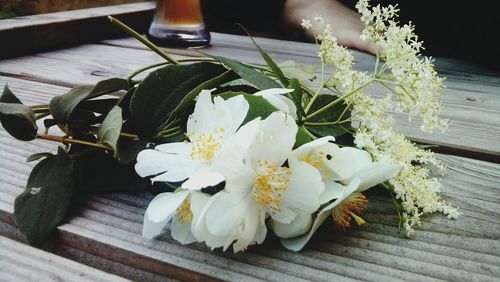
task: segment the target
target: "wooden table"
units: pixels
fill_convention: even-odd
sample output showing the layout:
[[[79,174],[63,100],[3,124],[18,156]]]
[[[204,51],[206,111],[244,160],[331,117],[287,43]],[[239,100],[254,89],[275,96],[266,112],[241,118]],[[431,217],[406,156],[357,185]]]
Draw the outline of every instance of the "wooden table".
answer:
[[[88,266],[78,269],[89,280],[113,280],[117,276],[100,276],[92,267],[133,280],[231,280],[244,281],[261,280],[284,281],[311,280],[319,281],[350,280],[384,281],[409,280],[499,281],[500,274],[500,74],[466,63],[448,59],[437,59],[437,70],[447,78],[442,100],[446,107],[444,115],[453,122],[445,134],[426,135],[418,131],[418,126],[397,115],[399,130],[416,141],[438,145],[439,158],[449,165],[448,174],[443,180],[443,197],[461,208],[462,215],[457,222],[438,215],[425,218],[414,239],[405,239],[398,229],[398,218],[390,198],[381,191],[371,191],[368,211],[365,216],[368,224],[340,235],[323,232],[301,252],[293,253],[282,248],[276,239],[267,240],[264,245],[251,247],[247,252],[234,255],[230,252],[212,251],[200,244],[181,246],[171,238],[168,231],[157,240],[149,241],[141,237],[142,220],[145,208],[153,196],[148,194],[109,194],[101,195],[79,194],[68,221],[60,227],[45,250],[46,257],[61,256]],[[65,93],[72,86],[83,83],[93,83],[108,77],[123,77],[138,67],[162,60],[159,56],[148,50],[131,38],[100,40],[73,47],[0,60],[0,87],[7,83],[25,104],[45,103],[53,96]],[[74,44],[75,34],[63,34],[69,30],[104,24],[103,16],[108,13],[116,13],[144,24],[151,12],[151,4],[145,3],[38,16],[0,23],[0,41],[3,46],[7,29],[11,37],[16,31],[52,33],[53,44]],[[0,235],[23,242],[12,216],[14,198],[22,192],[33,164],[25,162],[26,156],[39,151],[53,151],[57,145],[41,141],[23,143],[15,140],[0,130]],[[227,56],[253,63],[263,63],[247,37],[213,33],[212,45],[202,51],[207,53]],[[292,60],[317,65],[315,46],[311,44],[257,38],[258,42],[278,61]],[[31,248],[0,237],[0,280],[22,280],[22,272],[10,271],[7,278],[3,269],[21,256],[31,256],[31,251],[19,252],[15,258],[6,254],[7,250]],[[373,67],[373,56],[356,52],[357,68],[368,70]],[[180,56],[197,56],[194,52],[186,50],[166,50]],[[98,39],[81,32],[80,41]],[[59,267],[60,271],[76,272],[74,267]],[[59,259],[49,259],[53,267],[59,266]],[[34,46],[30,45],[20,51],[33,51]],[[60,276],[68,280],[70,276]]]

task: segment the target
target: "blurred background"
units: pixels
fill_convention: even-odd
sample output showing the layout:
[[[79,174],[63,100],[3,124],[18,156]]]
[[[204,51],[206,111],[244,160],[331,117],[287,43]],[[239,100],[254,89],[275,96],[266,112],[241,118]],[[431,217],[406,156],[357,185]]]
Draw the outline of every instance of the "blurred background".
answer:
[[[69,10],[87,8],[129,3],[140,2],[144,2],[144,0],[0,0],[0,19],[10,18],[10,17],[27,15],[45,13]]]

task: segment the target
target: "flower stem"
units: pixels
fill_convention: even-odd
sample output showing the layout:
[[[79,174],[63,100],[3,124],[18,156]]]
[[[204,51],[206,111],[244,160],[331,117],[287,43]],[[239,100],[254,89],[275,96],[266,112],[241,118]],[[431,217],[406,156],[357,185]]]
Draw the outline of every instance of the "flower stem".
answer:
[[[316,116],[336,105],[355,93],[361,89],[365,87],[374,81],[374,79],[370,79],[370,80],[361,85],[353,90],[347,93],[335,100],[326,105],[315,112],[307,116],[307,118],[303,120],[306,121],[310,120]]]
[[[51,141],[58,142],[65,144],[78,144],[91,147],[108,151],[112,152],[113,150],[111,147],[104,145],[86,141],[76,139],[68,138],[61,136],[57,136],[51,135],[44,134],[40,135],[37,135],[38,140],[39,139]]]
[[[307,135],[313,139],[314,140],[318,138],[308,130],[305,126],[301,126],[301,127]]]
[[[163,58],[170,63],[175,65],[179,64],[179,62],[172,58],[165,52],[162,50],[157,46],[147,39],[142,36],[131,28],[122,22],[115,18],[111,16],[108,16],[108,18],[111,22],[119,27],[130,35],[134,37],[153,51],[155,52]]]

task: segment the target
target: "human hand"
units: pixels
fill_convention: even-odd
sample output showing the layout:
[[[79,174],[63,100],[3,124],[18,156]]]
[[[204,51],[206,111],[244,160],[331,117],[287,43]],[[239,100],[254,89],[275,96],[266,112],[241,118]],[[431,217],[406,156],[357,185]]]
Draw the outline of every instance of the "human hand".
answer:
[[[377,52],[377,46],[371,42],[367,41],[363,41],[360,37],[365,25],[360,19],[360,15],[354,11],[346,7],[335,0],[287,0],[285,4],[284,19],[287,24],[295,26],[300,26],[302,19],[312,19],[317,16],[322,16],[324,20],[325,24],[330,24],[333,30],[333,34],[341,45],[374,54]],[[306,30],[306,34],[310,39],[314,40],[315,34],[321,33],[320,27],[313,25],[310,29]]]

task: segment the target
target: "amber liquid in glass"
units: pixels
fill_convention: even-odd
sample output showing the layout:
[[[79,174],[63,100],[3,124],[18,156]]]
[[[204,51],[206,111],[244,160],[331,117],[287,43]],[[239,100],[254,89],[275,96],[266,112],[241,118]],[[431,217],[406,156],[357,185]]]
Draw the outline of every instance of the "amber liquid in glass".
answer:
[[[208,44],[210,40],[210,34],[206,29],[204,23],[199,0],[158,0],[154,18],[148,33],[149,38],[158,45],[170,47],[195,47],[204,46]]]

